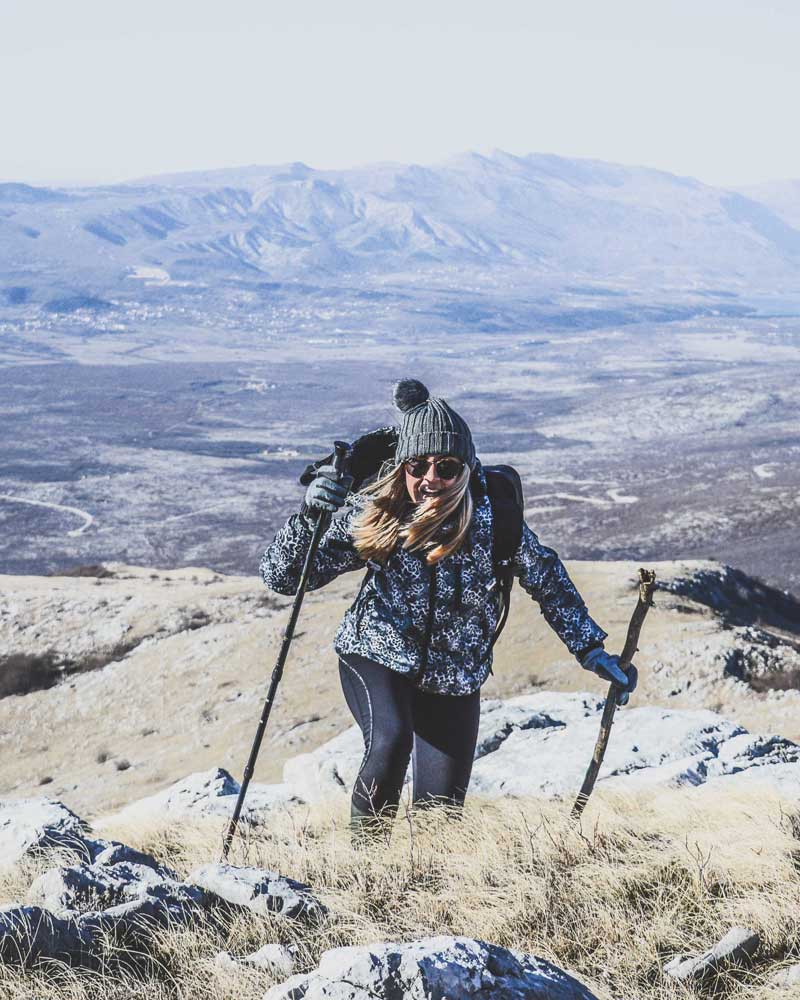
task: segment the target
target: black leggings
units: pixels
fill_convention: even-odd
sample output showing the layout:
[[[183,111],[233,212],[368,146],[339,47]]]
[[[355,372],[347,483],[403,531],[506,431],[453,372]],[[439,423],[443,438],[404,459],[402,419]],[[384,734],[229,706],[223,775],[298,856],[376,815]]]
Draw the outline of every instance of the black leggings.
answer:
[[[413,800],[415,804],[429,804],[437,801],[459,806],[463,804],[469,782],[477,738],[480,709],[480,690],[465,696],[431,694],[416,688],[409,678],[367,658],[352,654],[339,660],[340,677],[346,701],[364,736],[365,753],[353,790],[352,803],[355,811],[375,815],[384,811],[391,815],[396,811],[409,759],[413,752]]]

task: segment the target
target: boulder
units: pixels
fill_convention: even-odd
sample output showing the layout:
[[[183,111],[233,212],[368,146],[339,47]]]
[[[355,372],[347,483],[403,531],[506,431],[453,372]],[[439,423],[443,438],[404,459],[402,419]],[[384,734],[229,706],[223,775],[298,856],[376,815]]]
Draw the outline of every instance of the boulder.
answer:
[[[86,843],[89,854],[89,859],[92,864],[98,866],[110,866],[125,862],[151,868],[164,878],[177,880],[178,876],[173,870],[161,864],[150,855],[130,847],[120,842],[101,839],[87,839]]]
[[[264,915],[270,914],[316,922],[328,912],[304,884],[261,869],[206,865],[184,883],[157,864],[143,864],[124,860],[112,864],[84,863],[51,869],[34,880],[29,891],[28,904],[0,909],[0,964],[31,965],[42,959],[53,959],[73,965],[97,967],[119,959],[127,961],[147,952],[155,929],[193,924],[200,915],[218,925],[240,908]],[[270,945],[241,959],[230,958],[230,963],[272,968],[287,976],[292,970],[293,952],[278,945]],[[132,857],[140,853],[115,844],[105,849],[109,858],[129,850]]]
[[[513,733],[520,731],[565,727],[569,720],[576,720],[595,713],[602,704],[594,695],[541,693],[508,700],[488,699],[482,704],[475,758],[480,759],[497,751]],[[363,758],[364,750],[363,738],[359,727],[355,725],[315,750],[289,759],[283,768],[283,783],[306,802],[315,802],[330,796],[349,797]],[[556,718],[551,711],[553,704],[558,714]],[[411,781],[409,768],[405,784]]]
[[[465,937],[440,936],[406,943],[384,943],[361,947],[346,947],[329,950],[323,954],[317,970],[308,975],[301,974],[269,989],[263,1000],[370,1000],[399,997],[409,1000],[425,1000],[432,997],[465,1000],[520,1000],[534,996],[540,1000],[596,1000],[593,994],[578,981],[554,965],[541,959]]]
[[[197,886],[231,904],[244,907],[256,913],[278,915],[291,919],[321,919],[328,911],[313,895],[309,886],[273,872],[251,867],[237,867],[222,863],[205,865],[195,870],[186,881],[190,884]]]
[[[220,952],[216,958],[216,963],[219,967],[231,970],[247,968],[257,968],[266,969],[281,975],[290,976],[294,969],[294,947],[274,943],[265,945],[251,954],[241,957],[235,957],[226,952]]]
[[[619,710],[597,784],[611,789],[624,790],[660,785],[699,786],[723,780],[770,781],[786,791],[800,795],[800,746],[782,737],[754,735],[710,710],[676,710],[652,707]],[[489,796],[561,797],[573,795],[582,783],[599,731],[603,700],[588,694],[541,692],[504,701],[490,700],[483,704],[470,791]],[[290,759],[284,766],[284,783],[305,801],[313,802],[329,796],[349,796],[363,757],[363,739],[356,725],[310,753]]]
[[[45,798],[14,800],[0,799],[0,866],[13,866],[25,857],[40,854],[49,849],[58,849],[84,854],[86,849],[84,843],[87,826],[78,816],[60,802]]]
[[[760,939],[757,933],[746,928],[734,927],[710,949],[698,956],[678,955],[664,966],[664,972],[673,979],[684,982],[691,981],[699,982],[713,975],[721,969],[739,965],[749,965],[760,945]]]
[[[349,796],[358,773],[364,753],[363,739],[359,727],[354,725],[315,750],[289,759],[283,766],[283,784],[306,802],[316,802],[329,796]]]
[[[59,917],[68,918],[87,912],[102,911],[147,897],[161,900],[171,904],[201,906],[205,903],[204,895],[199,888],[182,884],[172,878],[163,876],[155,867],[127,862],[120,862],[112,865],[80,865],[51,869],[36,878],[29,889],[28,902],[43,907]]]
[[[800,746],[779,737],[757,737],[709,710],[672,710],[654,707],[640,707],[618,711],[604,762],[598,777],[598,786],[621,791],[661,785],[696,786],[753,770],[767,772],[777,765],[789,767],[800,790]],[[580,787],[597,740],[601,708],[577,718],[572,703],[563,711],[558,703],[561,696],[547,696],[553,725],[513,731],[497,750],[477,760],[472,773],[470,791],[490,796],[571,796]]]
[[[144,953],[148,951],[154,931],[159,929],[193,925],[197,920],[198,914],[208,906],[210,901],[201,893],[191,891],[192,887],[183,886],[180,894],[167,893],[162,896],[145,894],[104,910],[82,914],[72,922],[77,928],[82,940],[86,942],[85,949],[80,957],[80,964],[93,965],[98,961],[107,962],[109,945],[117,952],[124,951]],[[124,957],[118,954],[114,957]]]
[[[155,795],[136,801],[115,814],[104,819],[104,825],[113,822],[135,820],[149,814],[181,816],[200,814],[227,817],[232,815],[240,789],[239,783],[223,768],[217,767],[205,772],[193,773]],[[295,791],[284,784],[269,784],[250,783],[240,820],[254,824],[259,823],[269,811],[302,801]]]
[[[62,918],[38,906],[17,906],[0,909],[0,963],[10,966],[31,967],[44,960],[53,960],[75,966],[97,968],[106,967],[111,960],[136,958],[136,953],[146,952],[154,929],[189,924],[196,920],[196,908],[176,901],[147,897],[130,901],[103,911],[86,913],[77,917]],[[108,950],[111,945],[117,954]],[[128,955],[120,954],[127,949]]]
[[[0,964],[12,966],[30,966],[44,958],[80,965],[85,958],[88,943],[75,922],[60,918],[39,906],[21,906],[0,907]]]
[[[779,970],[772,975],[769,980],[769,984],[777,987],[800,986],[800,964],[794,964]]]

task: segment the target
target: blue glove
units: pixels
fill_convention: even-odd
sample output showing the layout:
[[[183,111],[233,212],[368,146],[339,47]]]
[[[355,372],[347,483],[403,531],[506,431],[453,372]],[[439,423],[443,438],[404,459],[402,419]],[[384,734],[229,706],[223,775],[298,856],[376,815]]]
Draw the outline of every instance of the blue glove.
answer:
[[[339,475],[331,464],[318,468],[316,476],[307,489],[304,501],[304,508],[314,512],[324,511],[334,513],[344,505],[349,489],[353,482],[353,477],[349,475]]]
[[[627,704],[631,693],[635,690],[638,680],[638,672],[635,666],[631,663],[625,672],[620,665],[620,656],[608,654],[602,647],[596,647],[587,652],[580,660],[582,667],[595,673],[600,677],[614,685],[616,692],[616,704],[621,707]]]

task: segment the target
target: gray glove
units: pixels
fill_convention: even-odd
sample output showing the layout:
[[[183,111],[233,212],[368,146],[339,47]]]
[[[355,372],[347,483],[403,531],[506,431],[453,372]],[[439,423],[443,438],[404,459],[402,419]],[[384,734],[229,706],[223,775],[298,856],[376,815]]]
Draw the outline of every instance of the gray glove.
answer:
[[[318,468],[316,476],[307,489],[304,501],[304,511],[313,512],[335,512],[344,505],[348,491],[353,482],[353,477],[349,475],[339,476],[332,465],[328,465]]]
[[[584,654],[580,661],[582,667],[595,673],[600,677],[614,685],[616,692],[616,702],[619,707],[627,704],[631,693],[635,690],[638,680],[638,672],[635,666],[631,663],[627,669],[627,674],[620,665],[619,656],[609,654],[601,647],[597,647]]]

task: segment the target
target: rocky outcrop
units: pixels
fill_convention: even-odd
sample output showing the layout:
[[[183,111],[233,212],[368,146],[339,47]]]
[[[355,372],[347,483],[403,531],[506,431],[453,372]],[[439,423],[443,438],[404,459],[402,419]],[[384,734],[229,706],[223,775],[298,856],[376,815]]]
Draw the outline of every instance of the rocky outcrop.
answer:
[[[105,909],[61,917],[42,907],[27,905],[0,908],[0,959],[4,964],[30,967],[42,960],[50,959],[78,966],[97,967],[111,960],[113,951],[117,956],[147,948],[155,929],[191,924],[205,907],[169,896],[158,898],[144,894],[138,898]]]
[[[532,996],[543,1000],[596,1000],[595,995],[570,975],[544,960],[466,937],[441,936],[404,943],[384,943],[368,946],[331,949],[323,954],[317,970],[309,975],[299,974],[269,990],[263,1000],[374,1000],[378,998],[406,998],[414,1000],[430,997],[451,997],[460,1000],[521,1000]]]
[[[710,710],[671,710],[662,707],[627,708],[617,713],[613,733],[598,781],[598,787],[634,790],[648,785],[697,786],[718,781],[763,780],[800,793],[800,746],[779,736],[755,736]],[[503,701],[485,702],[470,791],[490,796],[570,796],[580,787],[597,738],[602,702],[592,695],[544,692]],[[284,783],[306,801],[315,801],[329,795],[349,795],[364,750],[360,732],[355,726],[313,752],[288,761],[284,769]]]
[[[712,947],[700,955],[690,956],[678,955],[664,966],[664,972],[673,979],[683,982],[703,982],[722,970],[749,966],[760,947],[760,936],[755,932],[747,928],[735,927],[729,931]]]
[[[199,886],[220,899],[263,915],[276,914],[293,919],[320,920],[327,912],[324,906],[313,897],[308,886],[275,873],[251,867],[236,867],[221,863],[202,866],[190,875],[188,882],[195,886]]]
[[[220,967],[229,971],[250,968],[260,968],[269,970],[279,975],[290,976],[294,970],[296,947],[277,944],[266,944],[256,951],[245,956],[237,957],[227,952],[220,952],[216,957],[216,964]]]
[[[48,849],[82,850],[88,827],[78,816],[61,803],[50,799],[0,800],[0,866],[11,867],[25,857],[39,854]]]
[[[126,821],[149,815],[167,816],[175,818],[188,815],[232,816],[241,786],[225,769],[217,767],[204,772],[192,773],[161,792],[130,804],[113,816],[114,823],[120,820]],[[257,823],[272,809],[300,803],[305,799],[286,783],[273,785],[250,783],[241,818],[246,822]],[[106,817],[105,824],[113,817]]]
[[[90,577],[0,578],[0,668],[12,690],[31,692],[0,699],[0,728],[5,734],[0,762],[0,786],[20,796],[38,795],[43,786],[81,812],[98,816],[157,791],[179,776],[221,764],[239,779],[263,701],[266,673],[277,656],[289,602],[266,592],[256,579],[224,577],[204,569],[157,570],[115,565]],[[685,560],[655,564],[662,588],[648,618],[639,655],[640,683],[633,704],[712,709],[743,724],[751,732],[780,733],[800,742],[800,627],[791,621],[796,605],[784,594],[717,563]],[[306,598],[280,695],[282,707],[270,721],[258,774],[276,784],[287,761],[304,751],[312,751],[352,723],[342,699],[330,638],[353,595],[354,579],[347,574]],[[592,691],[595,699],[603,695],[602,683],[584,674],[537,614],[527,594],[516,588],[509,623],[496,650],[495,673],[484,693],[504,697],[532,690]],[[623,634],[635,595],[636,566],[622,562],[574,564],[577,579],[596,620],[614,636]],[[336,753],[333,774],[319,776],[325,789],[341,778],[344,789],[351,782],[344,753]],[[306,770],[291,786],[302,798],[319,795],[317,777]],[[489,744],[478,753],[492,752],[508,735],[503,726],[516,724],[508,717],[488,733]],[[38,668],[55,671],[64,684],[36,691]],[[483,703],[484,716],[491,712],[492,700]],[[67,761],[63,747],[76,748]]]
[[[695,568],[691,575],[678,575],[667,581],[659,582],[658,588],[683,596],[709,607],[719,614],[728,625],[750,625],[759,622],[789,631],[800,632],[800,601],[787,591],[780,590],[730,566],[710,564],[704,567]]]
[[[58,917],[69,918],[79,914],[109,909],[127,903],[141,900],[146,898],[165,901],[176,905],[202,907],[205,901],[201,890],[191,885],[182,885],[175,874],[164,874],[154,862],[153,866],[122,862],[110,865],[79,865],[51,869],[36,878],[29,889],[28,902],[46,909]]]
[[[209,864],[185,880],[151,856],[120,843],[91,837],[86,824],[57,802],[2,802],[6,838],[22,857],[35,848],[39,856],[75,856],[75,863],[49,868],[32,881],[25,904],[0,908],[0,963],[28,966],[46,958],[90,968],[107,962],[109,945],[119,953],[146,949],[155,929],[188,925],[200,918],[213,923],[245,911],[275,915],[287,920],[320,921],[328,913],[308,886],[270,871]]]

